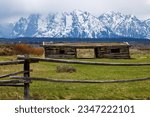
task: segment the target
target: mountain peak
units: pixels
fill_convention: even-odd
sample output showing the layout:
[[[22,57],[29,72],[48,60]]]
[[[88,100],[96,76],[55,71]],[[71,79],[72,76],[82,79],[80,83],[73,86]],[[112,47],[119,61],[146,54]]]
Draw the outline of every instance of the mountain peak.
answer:
[[[102,15],[107,16],[108,16],[112,17],[117,16],[121,17],[126,16],[120,12],[110,11],[107,12]]]
[[[83,38],[111,38],[120,37],[145,38],[149,38],[150,32],[150,19],[143,21],[139,20],[136,16],[132,15],[125,15],[119,12],[110,11],[103,14],[98,18],[94,16],[88,12],[75,9],[76,10],[74,10],[70,12],[54,13],[50,13],[47,15],[36,14],[32,14],[26,18],[22,17],[15,23],[11,29],[11,35],[13,37],[55,37],[60,38],[64,37]],[[7,34],[3,35],[3,32],[8,32],[8,31],[4,31],[9,29],[5,28],[5,30],[1,25],[0,27],[0,35],[4,36]],[[10,35],[10,29],[8,35],[6,36]]]
[[[84,11],[75,9],[75,10],[72,11],[71,14],[82,15],[82,14],[87,15],[92,15],[88,12]]]

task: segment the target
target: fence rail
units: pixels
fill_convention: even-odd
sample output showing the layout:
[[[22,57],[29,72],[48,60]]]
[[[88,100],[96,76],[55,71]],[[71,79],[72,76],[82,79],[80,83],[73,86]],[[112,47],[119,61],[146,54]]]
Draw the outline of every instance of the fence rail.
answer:
[[[34,70],[31,70],[27,71],[21,71],[8,74],[0,76],[0,79],[8,77],[15,75],[22,74],[23,73],[27,73],[32,71]]]
[[[0,79],[8,77],[11,79],[9,80],[0,80],[0,86],[7,86],[20,87],[24,87],[24,98],[25,100],[30,99],[29,92],[30,83],[33,81],[42,81],[47,82],[64,83],[119,83],[134,82],[138,82],[150,80],[150,77],[144,78],[127,79],[117,80],[79,80],[61,79],[44,78],[40,78],[30,77],[30,72],[32,72],[32,70],[30,70],[30,63],[36,63],[40,61],[47,62],[67,63],[76,64],[92,65],[96,65],[113,66],[145,66],[150,65],[150,63],[110,63],[94,62],[69,60],[58,59],[46,58],[45,59],[41,58],[37,58],[33,57],[29,58],[28,56],[18,56],[18,59],[20,60],[12,61],[0,62],[0,65],[10,65],[23,64],[23,71],[16,72],[0,76]],[[23,74],[23,76],[16,76],[14,75],[19,75],[17,74]]]
[[[30,63],[36,63],[36,61],[32,61],[28,59],[30,58],[27,56],[26,57],[25,55],[24,60],[7,61],[0,62],[0,66],[9,65],[14,65],[23,64],[23,71],[20,71],[8,74],[2,75],[1,74],[0,79],[6,78],[12,76],[22,74],[25,76],[23,77],[28,77],[30,76],[30,72],[32,72],[32,70],[30,70]],[[29,85],[31,82],[31,80],[25,79],[24,80],[22,79],[15,80],[11,79],[9,80],[0,80],[0,86],[4,86],[19,87],[24,87],[24,99],[29,99]]]
[[[51,82],[66,83],[121,83],[132,82],[136,82],[150,80],[150,77],[146,78],[139,78],[133,79],[119,80],[73,80],[65,79],[67,80],[63,79],[58,79],[44,78],[39,78],[31,77],[29,78],[27,77],[13,76],[10,78],[15,79],[29,80],[38,81],[42,81]]]
[[[149,66],[150,64],[150,63],[114,63],[100,62],[94,62],[86,61],[72,60],[60,59],[46,58],[40,58],[33,57],[29,58],[29,59],[36,62],[38,61],[49,62],[65,63],[76,64],[93,65],[97,65],[110,66]],[[24,60],[26,58],[23,56],[18,56],[17,58],[20,60]]]
[[[20,64],[24,64],[24,60],[17,60],[13,61],[8,61],[0,62],[0,65],[11,65]]]
[[[1,84],[0,86],[4,86],[11,87],[24,87],[24,84],[18,84],[20,83],[16,84],[8,83],[10,84],[6,83],[8,84],[3,83],[5,84]]]

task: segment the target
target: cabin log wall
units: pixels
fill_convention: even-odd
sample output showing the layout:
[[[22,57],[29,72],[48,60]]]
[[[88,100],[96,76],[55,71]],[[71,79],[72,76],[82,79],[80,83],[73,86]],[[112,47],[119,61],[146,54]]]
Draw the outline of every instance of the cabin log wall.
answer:
[[[77,58],[77,49],[89,49],[87,48],[92,49],[92,47],[95,51],[95,57],[93,58],[115,58],[126,59],[130,58],[129,47],[130,46],[121,46],[117,45],[119,46],[109,46],[93,47],[95,46],[91,47],[76,47],[68,46],[70,47],[58,46],[48,46],[44,47],[45,51],[45,57],[48,58]],[[118,49],[119,52],[117,52],[113,53],[112,50],[113,49]]]
[[[129,49],[129,47],[125,46],[114,46],[116,47],[112,46],[114,47],[98,47],[96,50],[96,54],[97,58],[121,58],[119,59],[124,58],[122,59],[126,58],[130,58]],[[114,49],[118,49],[121,51],[117,53],[112,53],[111,50]]]
[[[46,47],[45,50],[45,57],[52,58],[75,58],[76,56],[76,52],[75,48],[65,47]],[[60,52],[63,51],[63,53]]]

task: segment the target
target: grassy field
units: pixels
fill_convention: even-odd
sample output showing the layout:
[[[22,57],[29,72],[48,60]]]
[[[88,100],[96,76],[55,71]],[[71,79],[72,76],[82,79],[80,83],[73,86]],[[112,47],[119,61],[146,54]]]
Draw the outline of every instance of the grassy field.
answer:
[[[30,95],[31,99],[103,99],[150,99],[150,81],[137,82],[131,83],[122,83],[116,84],[118,83],[110,84],[75,84],[59,83],[37,82],[36,81],[31,84],[30,91]],[[60,63],[51,63],[42,62],[38,63],[35,63],[31,65],[31,69],[33,69],[33,72],[31,74],[32,77],[41,77],[59,79],[82,79],[95,80],[93,79],[99,80],[128,79],[139,78],[150,77],[150,66],[136,66],[132,67],[124,66],[100,66],[88,65],[70,64],[70,66],[73,66],[76,70],[76,72],[72,73],[57,73],[56,70],[57,66],[62,65],[64,64]],[[148,51],[143,51],[133,50],[132,49],[131,54],[132,59],[82,59],[80,60],[97,61],[103,62],[134,63],[143,63],[150,62],[150,52]],[[23,99],[23,88],[1,87],[0,88],[0,99]],[[7,66],[0,66],[0,75],[22,70],[23,69],[22,65],[11,65]],[[16,56],[2,56],[4,57],[0,57],[0,61],[3,61],[12,60],[16,58]]]

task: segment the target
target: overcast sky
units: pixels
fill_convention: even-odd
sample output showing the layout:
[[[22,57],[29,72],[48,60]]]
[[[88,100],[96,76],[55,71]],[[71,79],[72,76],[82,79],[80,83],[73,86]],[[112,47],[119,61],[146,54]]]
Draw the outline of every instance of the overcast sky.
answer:
[[[150,0],[0,0],[0,23],[6,22],[10,22],[14,21],[19,18],[18,17],[22,16],[26,16],[30,14],[36,13],[45,14],[51,12],[59,12],[70,11],[76,9],[84,11],[87,11],[96,16],[98,16],[108,11],[117,11],[121,12],[125,14],[131,14],[135,15],[139,18],[142,19],[146,19],[150,18]]]

